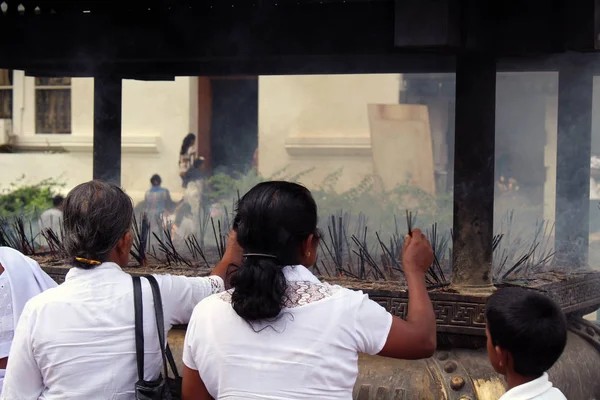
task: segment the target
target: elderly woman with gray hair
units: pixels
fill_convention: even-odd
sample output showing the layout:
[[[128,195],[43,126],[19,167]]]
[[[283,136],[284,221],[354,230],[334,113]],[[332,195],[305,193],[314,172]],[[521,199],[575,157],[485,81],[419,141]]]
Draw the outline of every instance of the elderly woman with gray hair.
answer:
[[[118,186],[98,181],[92,181],[78,186],[67,195],[64,208],[64,246],[74,267],[67,274],[65,283],[34,298],[25,307],[19,321],[11,349],[2,399],[134,399],[137,380],[134,303],[132,277],[120,269],[128,264],[133,239],[131,233],[133,210],[131,199]],[[224,290],[224,279],[228,265],[242,256],[232,236],[226,255],[209,277],[188,277],[156,274],[162,297],[165,333],[174,325],[187,323],[196,304],[205,297]],[[144,380],[153,381],[160,375],[162,360],[156,329],[152,292],[149,282],[142,278],[143,321],[145,349]]]

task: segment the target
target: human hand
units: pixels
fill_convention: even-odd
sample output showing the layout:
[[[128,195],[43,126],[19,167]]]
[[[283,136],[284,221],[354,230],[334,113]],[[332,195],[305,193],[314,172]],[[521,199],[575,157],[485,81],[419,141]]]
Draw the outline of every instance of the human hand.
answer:
[[[230,267],[241,265],[243,254],[243,250],[237,241],[237,233],[235,230],[231,230],[229,234],[227,244],[224,255],[213,270],[211,275],[218,275],[224,280],[226,289],[229,288]]]
[[[405,241],[402,253],[402,262],[403,268],[406,274],[415,273],[423,274],[424,275],[433,262],[433,251],[430,243],[420,229],[413,229],[411,235],[407,235]]]
[[[237,233],[233,228],[229,234],[226,248],[225,253],[222,260],[226,260],[229,263],[236,264],[240,264],[242,260],[243,250],[237,241]]]

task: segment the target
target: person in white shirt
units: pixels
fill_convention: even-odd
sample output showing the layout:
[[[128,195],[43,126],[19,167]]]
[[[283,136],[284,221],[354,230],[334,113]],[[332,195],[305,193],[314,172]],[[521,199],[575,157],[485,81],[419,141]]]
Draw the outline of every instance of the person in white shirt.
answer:
[[[403,264],[409,288],[409,308],[407,321],[393,316],[363,293],[320,282],[306,267],[314,264],[320,236],[317,229],[317,207],[310,192],[298,184],[286,182],[266,182],[255,186],[240,200],[234,223],[238,241],[244,252],[243,263],[230,271],[232,290],[207,298],[196,306],[188,327],[184,347],[183,399],[329,399],[350,400],[358,372],[358,353],[362,352],[396,358],[415,359],[430,357],[436,348],[436,330],[435,315],[425,285],[425,272],[434,259],[431,246],[420,230],[414,230],[403,248]]]
[[[10,349],[14,335],[14,328],[18,322],[24,307],[28,300],[50,288],[57,287],[56,282],[42,270],[38,263],[32,259],[11,248],[5,247],[0,247],[0,391],[1,393]]]
[[[42,232],[47,229],[51,229],[58,237],[61,237],[62,231],[63,207],[64,198],[59,195],[52,198],[53,208],[49,209],[45,211],[40,215],[39,222],[39,231]],[[46,240],[42,237],[40,240],[43,246],[47,246]]]
[[[553,386],[546,371],[550,369],[562,354],[567,342],[567,325],[566,318],[559,306],[549,298],[536,291],[513,287],[500,289],[489,297],[486,306],[486,322],[487,350],[492,365],[496,371],[506,377],[508,390],[499,400],[567,400],[562,392]]]
[[[185,203],[177,210],[175,222],[172,227],[172,236],[176,242],[180,245],[185,242],[188,238],[197,233],[197,223],[199,222],[194,220],[194,215],[189,204]]]
[[[120,269],[128,264],[133,239],[131,234],[133,211],[131,199],[117,186],[99,181],[93,181],[76,186],[66,197],[64,209],[64,248],[74,267],[69,271],[63,284],[47,291],[28,302],[23,311],[15,332],[1,398],[6,400],[29,399],[134,399],[134,385],[138,381],[134,332],[134,296],[131,276]],[[164,275],[155,275],[161,290],[166,332],[174,325],[187,323],[196,304],[205,297],[224,290],[224,278],[227,267],[236,257],[235,240],[229,240],[229,253],[208,277],[191,277]],[[161,368],[161,354],[158,343],[152,293],[149,282],[142,278],[145,355],[144,379],[149,381],[158,378]]]

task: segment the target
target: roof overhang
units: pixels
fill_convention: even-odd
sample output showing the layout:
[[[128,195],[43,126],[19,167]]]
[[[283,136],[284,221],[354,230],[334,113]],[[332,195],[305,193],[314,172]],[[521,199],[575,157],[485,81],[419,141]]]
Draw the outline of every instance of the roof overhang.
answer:
[[[581,0],[575,8],[565,0],[494,1],[466,0],[279,0],[199,1],[147,1],[140,6],[123,6],[121,1],[45,1],[37,13],[35,1],[4,0],[10,5],[8,11],[0,14],[0,67],[24,70],[33,75],[99,76],[110,75],[140,79],[168,79],[183,75],[248,75],[271,74],[453,72],[456,53],[472,49],[495,53],[500,60],[528,60],[527,69],[537,69],[549,58],[563,60],[555,55],[570,51],[594,51],[598,43],[598,33],[595,22],[598,11],[597,0]],[[25,11],[21,14],[15,5],[23,3]]]

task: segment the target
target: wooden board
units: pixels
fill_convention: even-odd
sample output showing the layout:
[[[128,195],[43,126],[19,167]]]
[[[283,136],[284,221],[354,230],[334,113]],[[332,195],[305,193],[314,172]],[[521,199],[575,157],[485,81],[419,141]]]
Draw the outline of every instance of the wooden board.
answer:
[[[435,183],[434,164],[428,106],[396,104],[391,105],[379,104],[369,104],[368,109],[374,174],[380,177],[385,190],[391,190],[399,185],[406,184],[414,185],[433,195],[435,191]]]

